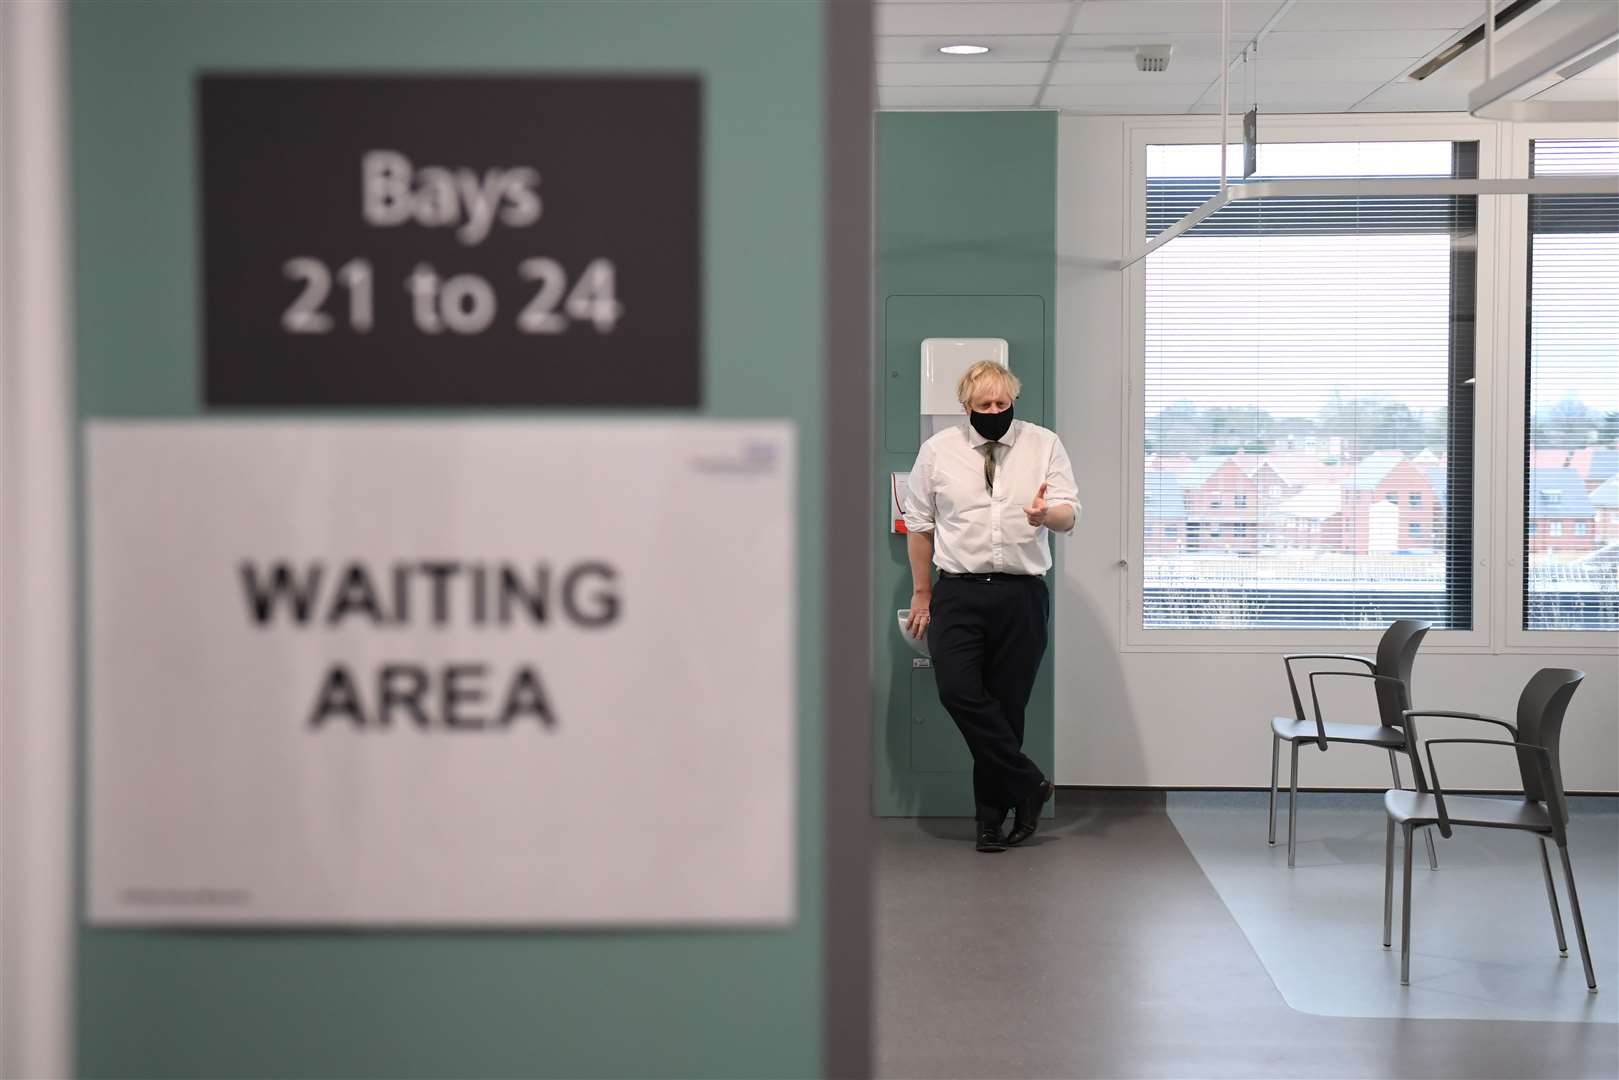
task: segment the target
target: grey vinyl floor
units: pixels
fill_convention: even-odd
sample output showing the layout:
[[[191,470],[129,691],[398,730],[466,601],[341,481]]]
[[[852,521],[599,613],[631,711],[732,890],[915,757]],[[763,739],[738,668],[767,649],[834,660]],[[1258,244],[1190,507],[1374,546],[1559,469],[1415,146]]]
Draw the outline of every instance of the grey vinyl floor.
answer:
[[[1429,872],[1425,845],[1419,840],[1414,847],[1411,984],[1403,988],[1398,981],[1402,854],[1396,840],[1393,949],[1381,948],[1385,816],[1380,795],[1301,795],[1296,868],[1286,868],[1286,795],[1279,800],[1277,847],[1266,846],[1267,815],[1265,794],[1170,792],[1166,803],[1172,821],[1290,1006],[1321,1015],[1456,1019],[1553,1020],[1619,1023],[1619,798],[1571,798],[1570,851],[1598,985],[1607,992],[1587,993],[1560,863],[1554,847],[1551,860],[1570,955],[1559,958],[1536,839],[1518,831],[1456,828],[1449,840],[1435,835],[1441,870]]]
[[[970,820],[888,819],[877,823],[877,1072],[882,1077],[1608,1077],[1619,1075],[1619,1027],[1605,1023],[1319,1016],[1292,1008],[1166,812],[1162,794],[1059,792],[1056,817],[1026,846],[995,856],[972,851]]]

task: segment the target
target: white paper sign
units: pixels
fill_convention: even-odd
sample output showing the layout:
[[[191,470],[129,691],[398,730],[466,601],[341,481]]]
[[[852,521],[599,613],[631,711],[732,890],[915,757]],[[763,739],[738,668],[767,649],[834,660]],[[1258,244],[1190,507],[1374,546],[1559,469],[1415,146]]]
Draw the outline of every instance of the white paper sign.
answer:
[[[789,425],[745,422],[235,422],[94,422],[89,433],[89,915],[96,922],[186,924],[754,924],[790,922],[796,909],[795,462]]]

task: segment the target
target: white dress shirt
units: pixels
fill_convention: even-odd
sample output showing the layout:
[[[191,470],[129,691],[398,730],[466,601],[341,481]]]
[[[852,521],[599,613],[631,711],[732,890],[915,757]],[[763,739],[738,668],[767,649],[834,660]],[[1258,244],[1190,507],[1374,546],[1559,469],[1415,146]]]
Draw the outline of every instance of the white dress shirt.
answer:
[[[1044,482],[1047,506],[1072,505],[1076,523],[1081,512],[1071,461],[1054,431],[1016,419],[994,449],[996,465],[993,493],[986,489],[984,450],[987,440],[966,422],[938,433],[922,445],[911,474],[903,510],[907,531],[934,534],[934,563],[941,570],[954,573],[1005,573],[1043,575],[1053,566],[1047,528],[1029,526],[1024,511]]]

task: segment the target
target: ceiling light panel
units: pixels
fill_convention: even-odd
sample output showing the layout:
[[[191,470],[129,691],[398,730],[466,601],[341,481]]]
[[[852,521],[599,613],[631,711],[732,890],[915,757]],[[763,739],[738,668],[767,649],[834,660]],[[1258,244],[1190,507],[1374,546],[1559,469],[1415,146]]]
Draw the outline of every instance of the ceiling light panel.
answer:
[[[890,36],[876,38],[876,62],[933,62],[942,63],[983,62],[1048,62],[1060,41],[1060,35],[1019,35],[1015,36],[974,36],[971,43],[989,46],[991,53],[975,58],[942,55],[938,51],[941,47],[962,42],[960,38],[928,36]]]

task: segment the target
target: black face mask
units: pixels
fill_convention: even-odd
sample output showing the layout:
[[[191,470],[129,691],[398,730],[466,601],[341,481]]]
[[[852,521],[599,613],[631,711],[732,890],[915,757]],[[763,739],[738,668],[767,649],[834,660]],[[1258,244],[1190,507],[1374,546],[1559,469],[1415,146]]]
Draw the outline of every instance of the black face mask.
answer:
[[[1009,405],[1004,411],[997,413],[970,412],[970,422],[975,431],[988,440],[997,441],[1007,433],[1013,421],[1013,407]]]

